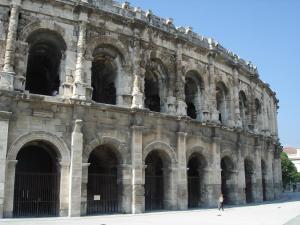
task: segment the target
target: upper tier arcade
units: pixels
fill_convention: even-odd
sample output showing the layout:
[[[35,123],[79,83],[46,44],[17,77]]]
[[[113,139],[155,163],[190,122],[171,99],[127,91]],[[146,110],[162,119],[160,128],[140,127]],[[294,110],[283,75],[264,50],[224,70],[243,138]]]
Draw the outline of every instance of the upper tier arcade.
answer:
[[[193,120],[226,128],[244,130],[248,132],[278,138],[277,125],[277,115],[278,101],[275,94],[267,84],[261,81],[256,67],[225,48],[213,39],[201,36],[194,32],[191,27],[175,27],[173,19],[166,19],[156,16],[152,12],[133,7],[128,2],[120,3],[110,0],[58,0],[45,2],[38,0],[3,0],[0,4],[1,34],[0,47],[6,50],[0,53],[0,65],[2,69],[0,83],[0,90],[17,91],[28,99],[38,95],[44,100],[68,102],[80,101],[95,105],[100,104],[116,105],[125,108],[137,108],[175,116],[188,116]]]

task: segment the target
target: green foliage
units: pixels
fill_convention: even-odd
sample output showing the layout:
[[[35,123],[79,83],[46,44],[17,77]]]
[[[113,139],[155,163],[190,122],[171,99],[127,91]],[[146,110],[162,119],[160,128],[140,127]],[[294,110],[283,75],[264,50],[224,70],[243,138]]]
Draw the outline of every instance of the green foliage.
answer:
[[[280,157],[281,157],[282,175],[283,186],[286,187],[287,184],[292,183],[300,182],[300,173],[298,173],[296,168],[295,166],[288,157],[286,153],[282,152]]]

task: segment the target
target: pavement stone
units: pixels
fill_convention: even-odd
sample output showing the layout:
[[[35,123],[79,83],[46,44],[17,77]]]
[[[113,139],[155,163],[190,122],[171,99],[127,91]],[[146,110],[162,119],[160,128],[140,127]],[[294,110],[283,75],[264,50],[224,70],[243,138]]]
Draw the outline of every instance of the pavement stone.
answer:
[[[300,193],[285,193],[281,199],[273,202],[268,202],[265,204],[229,207],[227,206],[224,211],[219,211],[216,209],[203,209],[187,211],[158,212],[154,213],[147,213],[135,215],[125,214],[127,215],[112,215],[89,217],[67,218],[50,218],[28,219],[4,219],[0,220],[0,225],[300,225]]]

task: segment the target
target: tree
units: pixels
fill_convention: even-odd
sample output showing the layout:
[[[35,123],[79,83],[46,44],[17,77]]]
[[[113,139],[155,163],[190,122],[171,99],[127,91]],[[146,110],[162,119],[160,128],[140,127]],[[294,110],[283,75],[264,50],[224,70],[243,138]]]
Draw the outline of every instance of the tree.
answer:
[[[300,182],[300,173],[298,173],[296,168],[295,166],[288,157],[286,153],[282,152],[280,157],[281,157],[282,175],[282,179],[284,188],[285,188],[287,184],[293,183]]]

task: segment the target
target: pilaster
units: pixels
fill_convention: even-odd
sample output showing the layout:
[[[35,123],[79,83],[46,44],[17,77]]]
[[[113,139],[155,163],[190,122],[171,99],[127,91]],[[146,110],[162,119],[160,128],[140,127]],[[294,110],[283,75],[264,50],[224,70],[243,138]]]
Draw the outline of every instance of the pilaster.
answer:
[[[79,33],[77,45],[77,55],[75,73],[75,78],[73,86],[73,94],[72,98],[74,99],[85,100],[90,100],[91,98],[92,93],[92,89],[89,85],[85,83],[84,79],[84,75],[85,57],[84,57],[86,46],[87,20],[88,22],[87,13],[83,12],[80,13],[80,18]]]
[[[131,108],[135,108],[142,109],[144,108],[144,93],[141,91],[143,90],[142,86],[142,82],[141,80],[144,76],[145,71],[144,70],[141,66],[141,53],[139,36],[139,32],[136,28],[134,32],[135,36],[133,42],[133,73],[134,81],[133,79],[132,99],[132,103]]]
[[[215,54],[211,53],[208,57],[209,62],[208,66],[209,78],[209,82],[210,98],[208,99],[209,101],[210,121],[215,123],[219,123],[219,113],[217,109],[216,92],[215,75],[215,71],[214,60]]]
[[[0,111],[0,128],[1,132],[0,139],[0,218],[4,217],[3,216],[3,207],[5,195],[5,179],[6,159],[7,151],[8,135],[9,121],[11,117],[12,113],[10,112],[8,112]]]
[[[188,194],[187,173],[187,168],[186,147],[186,139],[187,133],[183,131],[179,131],[178,133],[177,131],[177,146],[178,166],[178,172],[177,189],[178,209],[181,210],[186,210],[188,207]]]
[[[240,201],[237,202],[237,204],[246,204],[246,192],[245,194],[246,186],[245,167],[244,160],[243,152],[242,151],[244,146],[243,145],[243,141],[242,143],[240,135],[237,139],[236,145],[237,159],[237,188],[236,199]]]
[[[145,211],[144,187],[143,170],[144,172],[143,159],[143,131],[142,118],[140,118],[140,115],[135,115],[135,119],[136,121],[132,127],[131,128],[131,146],[132,168],[132,195],[131,210],[133,214],[141,213]]]
[[[0,75],[0,90],[6,90],[10,91],[14,90],[14,82],[16,86],[21,86],[18,84],[18,80],[15,80],[15,73],[14,69],[15,59],[15,53],[16,45],[17,33],[19,18],[19,14],[21,6],[21,0],[13,0],[12,3],[10,14],[8,29],[6,45],[4,57],[4,65]]]
[[[14,195],[15,177],[15,173],[17,162],[17,160],[7,160],[6,162],[6,166],[5,185],[5,195],[3,212],[3,216],[6,218],[12,218],[13,216],[13,211]]]
[[[239,104],[239,91],[238,86],[239,88],[238,70],[236,66],[234,66],[232,70],[233,74],[234,81],[233,92],[234,111],[235,126],[238,128],[242,128],[243,126],[241,118],[241,114]]]
[[[59,214],[61,217],[65,217],[68,216],[69,200],[69,182],[70,170],[70,166],[68,162],[61,162],[58,164],[58,168],[60,172],[60,198],[59,196],[60,202],[60,210]]]
[[[180,44],[177,45],[176,65],[176,85],[175,83],[176,88],[177,108],[177,115],[180,116],[186,116],[187,114],[187,106],[185,100],[185,75],[183,70],[182,59],[182,45]]]
[[[69,211],[68,215],[71,217],[80,216],[81,214],[81,196],[82,174],[82,164],[83,144],[82,121],[83,120],[76,120],[75,123],[74,129],[72,133],[71,148],[71,156],[70,179],[69,202]]]
[[[254,178],[255,184],[252,186],[255,187],[255,193],[254,197],[255,199],[255,203],[259,203],[263,202],[263,192],[262,183],[262,179],[261,156],[261,145],[256,145],[254,151],[255,149],[255,155],[254,153],[255,161],[254,163],[255,167],[255,174],[256,176]]]

